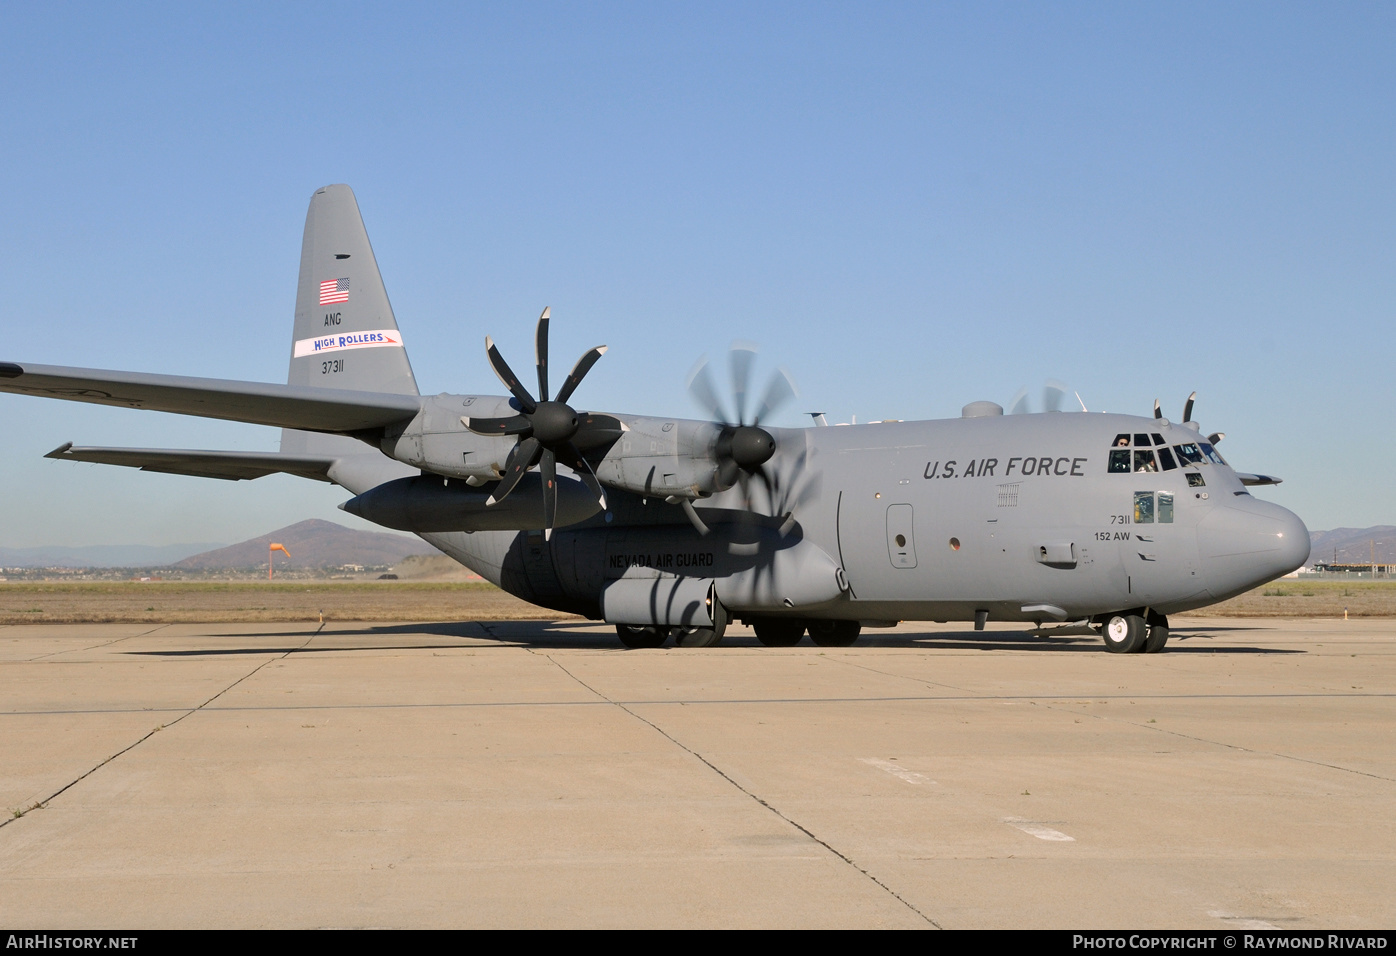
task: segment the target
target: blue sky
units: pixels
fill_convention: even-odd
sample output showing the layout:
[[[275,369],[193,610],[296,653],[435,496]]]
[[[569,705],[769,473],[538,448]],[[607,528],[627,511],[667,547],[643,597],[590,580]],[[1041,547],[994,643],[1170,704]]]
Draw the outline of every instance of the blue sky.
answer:
[[[695,360],[740,338],[761,343],[763,363],[788,367],[802,394],[782,423],[817,408],[838,419],[951,417],[972,399],[1008,401],[1019,388],[1063,379],[1095,410],[1148,413],[1156,396],[1173,418],[1194,388],[1203,428],[1228,433],[1223,451],[1237,468],[1283,475],[1286,484],[1265,493],[1319,528],[1396,522],[1396,445],[1389,437],[1396,293],[1395,6],[1376,4],[393,4],[7,5],[0,9],[0,359],[284,382],[304,210],[315,187],[341,181],[354,186],[423,393],[498,390],[482,354],[487,332],[512,356],[528,356],[537,312],[551,305],[555,356],[612,346],[576,397],[585,407],[698,416],[682,385]],[[6,454],[0,461],[0,545],[236,541],[309,516],[356,523],[334,507],[343,491],[282,476],[236,484],[42,460],[58,443],[275,449],[273,429],[0,395]]]

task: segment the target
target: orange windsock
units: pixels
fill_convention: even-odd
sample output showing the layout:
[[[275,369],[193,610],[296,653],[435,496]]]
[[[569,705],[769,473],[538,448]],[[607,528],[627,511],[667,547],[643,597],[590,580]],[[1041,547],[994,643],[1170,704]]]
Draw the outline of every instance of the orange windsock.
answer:
[[[272,580],[273,563],[272,559],[274,551],[279,550],[286,554],[288,559],[290,558],[289,552],[281,543],[271,543],[269,546],[269,556],[268,577],[269,581]]]

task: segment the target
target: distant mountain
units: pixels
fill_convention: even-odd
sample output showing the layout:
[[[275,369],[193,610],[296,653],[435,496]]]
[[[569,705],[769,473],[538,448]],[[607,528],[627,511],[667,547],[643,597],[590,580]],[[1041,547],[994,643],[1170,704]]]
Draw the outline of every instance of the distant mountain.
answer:
[[[1396,526],[1374,526],[1362,529],[1346,528],[1311,532],[1311,548],[1310,565],[1318,561],[1329,563],[1334,562],[1336,548],[1336,563],[1355,564],[1371,563],[1375,549],[1375,563],[1386,564],[1396,563]]]
[[[79,547],[50,546],[23,548],[0,548],[0,567],[44,568],[49,567],[82,568],[107,567],[132,567],[149,568],[166,566],[195,554],[221,547],[221,543],[188,543],[162,546],[130,545],[103,545]]]
[[[373,565],[392,565],[410,555],[440,554],[437,550],[420,539],[399,534],[354,530],[326,520],[309,519],[250,540],[187,557],[172,566],[179,569],[198,570],[229,568],[266,567],[269,545],[274,542],[282,544],[289,552],[290,558],[277,551],[276,567],[317,568],[337,568],[345,564]]]

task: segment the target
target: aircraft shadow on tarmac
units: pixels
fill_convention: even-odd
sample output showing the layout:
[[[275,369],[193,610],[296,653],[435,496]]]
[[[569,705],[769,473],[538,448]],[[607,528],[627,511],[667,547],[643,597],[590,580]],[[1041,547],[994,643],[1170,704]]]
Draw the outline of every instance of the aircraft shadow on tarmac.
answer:
[[[264,631],[222,632],[215,636],[220,639],[280,638],[278,646],[224,647],[129,651],[132,656],[171,657],[206,657],[267,654],[349,653],[360,651],[438,650],[462,646],[452,643],[420,643],[422,636],[471,640],[473,648],[523,646],[535,649],[589,649],[625,651],[608,631],[597,631],[592,622],[500,621],[492,622],[441,622],[372,626],[365,628],[313,628],[302,632]],[[1002,650],[1069,653],[1103,653],[1099,638],[1083,634],[1043,636],[1028,631],[893,633],[863,632],[856,647],[923,650]],[[1305,654],[1303,649],[1228,645],[1218,647],[1200,640],[1219,632],[1257,630],[1250,627],[1212,627],[1175,631],[1165,654]],[[298,638],[368,638],[417,637],[419,641],[407,643],[373,642],[346,646],[307,646],[287,640]],[[721,646],[737,648],[762,647],[752,634],[730,633]]]

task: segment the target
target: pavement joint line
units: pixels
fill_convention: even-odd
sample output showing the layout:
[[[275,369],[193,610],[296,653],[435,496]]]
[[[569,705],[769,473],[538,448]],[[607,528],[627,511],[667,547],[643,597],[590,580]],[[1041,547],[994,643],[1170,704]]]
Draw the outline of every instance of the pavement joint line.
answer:
[[[46,809],[49,803],[108,764],[135,748],[159,732],[170,727],[202,709],[237,685],[253,676],[264,667],[276,660],[283,660],[294,651],[287,651],[281,655],[269,658],[219,691],[207,700],[165,724],[160,724],[124,748],[110,755],[48,796],[36,802],[31,806],[0,821],[0,829],[25,816],[34,809]],[[308,636],[301,647],[308,645],[323,627],[322,623],[316,630]]]
[[[99,643],[78,649],[85,652],[135,638],[143,637],[170,626],[166,623],[157,625],[149,630]],[[28,662],[35,662],[42,661],[60,654],[71,653],[65,650],[42,655],[29,659]]]
[[[922,911],[865,868],[755,793],[745,788],[703,755],[687,746],[653,722],[637,713],[624,703],[612,700],[577,676],[551,656],[547,655],[549,661],[566,675],[606,703],[620,709],[633,718],[645,724],[683,751],[702,763],[727,783],[787,824],[796,829],[862,875],[919,917],[937,929],[945,928],[934,919]]]
[[[956,685],[940,683],[916,676],[892,674],[886,671],[856,662],[846,657],[838,656],[830,660],[855,668],[865,670],[878,675],[895,679],[903,679],[929,687],[938,688],[943,688],[967,694],[973,693],[970,689]]]
[[[1258,749],[1207,738],[1156,725],[1152,725],[1122,718],[1117,718],[1108,714],[1095,714],[1062,708],[1051,703],[1042,705],[1047,709],[1061,709],[1068,713],[1080,714],[1104,721],[1115,720],[1133,727],[1149,731],[1154,731],[1183,739],[1251,754],[1295,761],[1388,782],[1396,782],[1396,778],[1276,751]],[[1124,699],[1149,699],[1132,696]],[[1343,696],[1341,695],[1314,695],[1318,696]],[[1392,696],[1383,694],[1370,696]]]
[[[1186,694],[1180,695],[1140,694],[1002,695],[913,695],[863,697],[659,699],[575,701],[530,700],[471,702],[348,704],[265,706],[232,706],[213,708],[220,712],[258,712],[334,710],[449,709],[454,708],[517,707],[634,706],[696,706],[705,705],[902,703],[906,702],[951,703],[1011,701],[1042,702],[1078,702],[1202,700],[1228,700],[1396,698],[1396,692],[1365,692],[1355,694],[1333,693],[1298,694]],[[87,709],[0,711],[0,717],[26,716],[176,712],[184,708],[105,708]],[[284,651],[272,660],[281,659],[303,649],[304,645]],[[1214,743],[1203,738],[1194,738],[1203,742]],[[529,651],[546,658],[546,654]]]

